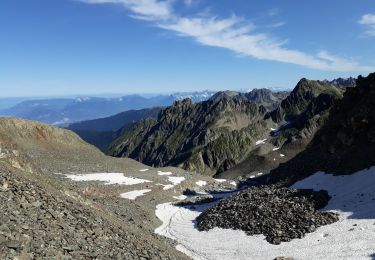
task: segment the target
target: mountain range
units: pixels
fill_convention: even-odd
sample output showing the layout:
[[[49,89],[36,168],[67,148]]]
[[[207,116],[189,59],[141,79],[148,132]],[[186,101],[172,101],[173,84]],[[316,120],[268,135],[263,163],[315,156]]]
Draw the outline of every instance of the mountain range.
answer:
[[[117,98],[86,97],[51,99],[25,100],[11,107],[0,110],[0,115],[10,117],[16,117],[43,122],[55,125],[66,125],[70,123],[110,116],[124,111],[170,105],[175,101],[190,97],[195,103],[210,98],[215,92],[203,91],[201,92],[181,93],[177,93],[169,95],[155,95],[151,97],[146,97],[138,95],[129,95]]]
[[[188,170],[223,177],[244,175],[272,169],[288,159],[279,156],[282,147],[291,150],[288,155],[296,154],[306,146],[310,138],[321,126],[325,120],[327,112],[336,99],[342,98],[343,89],[333,84],[317,81],[301,79],[291,93],[283,92],[274,93],[265,89],[253,90],[248,93],[240,93],[232,91],[219,92],[206,101],[195,104],[188,100],[176,102],[171,106],[161,110],[157,118],[147,119],[121,130],[122,134],[112,143],[106,151],[110,155],[120,157],[130,157],[146,164],[158,167],[163,166],[178,166]]]

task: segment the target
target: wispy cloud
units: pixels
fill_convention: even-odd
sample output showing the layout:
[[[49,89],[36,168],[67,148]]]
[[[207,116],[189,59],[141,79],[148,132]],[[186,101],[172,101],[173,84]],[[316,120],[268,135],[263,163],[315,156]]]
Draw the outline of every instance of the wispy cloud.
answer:
[[[223,48],[230,50],[241,55],[263,60],[275,61],[294,64],[313,69],[336,71],[367,71],[373,69],[363,66],[352,60],[334,56],[326,51],[321,51],[315,55],[302,52],[302,51],[290,49],[286,47],[286,41],[282,41],[274,39],[268,34],[256,32],[256,26],[246,22],[246,20],[234,15],[228,18],[218,18],[212,15],[201,15],[185,17],[177,14],[173,8],[173,3],[178,0],[77,0],[82,2],[94,4],[107,3],[120,4],[132,12],[132,17],[152,22],[157,27],[174,32],[179,36],[192,38],[198,43],[202,45]]]
[[[375,36],[375,14],[366,14],[361,17],[361,19],[357,22],[360,24],[365,26],[366,28],[365,34],[368,36]]]
[[[268,10],[267,9],[266,15],[272,17],[278,15],[280,11],[278,8],[273,8]]]

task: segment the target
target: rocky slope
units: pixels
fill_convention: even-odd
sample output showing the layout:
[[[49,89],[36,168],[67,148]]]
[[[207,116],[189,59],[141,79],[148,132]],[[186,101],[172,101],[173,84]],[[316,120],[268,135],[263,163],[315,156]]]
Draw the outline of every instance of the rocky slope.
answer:
[[[251,152],[242,162],[225,172],[218,174],[218,178],[233,178],[239,176],[253,176],[260,172],[266,173],[275,168],[281,163],[284,163],[300,152],[303,151],[319,129],[323,126],[328,118],[329,112],[334,103],[341,99],[344,90],[334,85],[310,80],[302,79],[296,86],[288,97],[281,102],[280,106],[271,112],[267,113],[265,117],[267,119],[272,118],[274,123],[273,129],[264,144]]]
[[[220,98],[214,97],[210,100],[196,104],[188,100],[177,102],[172,106],[162,110],[157,120],[149,120],[143,121],[126,130],[123,135],[112,144],[108,150],[108,154],[119,157],[129,157],[140,161],[146,164],[159,167],[167,165],[180,166],[186,169],[209,174],[214,174],[218,171],[224,171],[242,160],[246,154],[252,149],[256,141],[263,137],[269,127],[270,121],[263,120],[266,112],[265,108],[247,100],[233,98],[225,93]]]
[[[277,182],[282,181],[286,183],[292,183],[318,171],[323,171],[331,173],[350,173],[375,165],[375,77],[375,72],[366,77],[358,77],[356,88],[348,88],[345,93],[344,98],[336,103],[330,111],[327,121],[314,137],[308,147],[294,158],[272,172],[268,178],[268,182]]]
[[[31,121],[18,119],[0,118],[0,259],[29,259],[52,258],[77,259],[148,259],[185,259],[184,255],[177,253],[174,247],[153,234],[153,230],[158,224],[153,215],[154,203],[160,200],[159,196],[167,196],[168,192],[162,190],[150,197],[150,202],[130,203],[120,197],[121,192],[135,188],[119,185],[106,185],[99,182],[90,182],[82,184],[72,182],[65,178],[65,174],[78,174],[116,172],[124,172],[159,183],[163,181],[156,171],[150,170],[150,174],[140,172],[145,166],[130,159],[118,159],[105,156],[95,147],[86,143],[74,133],[70,131]],[[142,184],[137,184],[139,189]]]
[[[271,112],[269,116],[277,123],[294,121],[296,118],[308,108],[309,104],[323,94],[336,97],[342,97],[342,90],[332,84],[326,83],[325,82],[308,80],[304,78],[300,80],[296,86],[287,98],[283,100],[278,108]]]

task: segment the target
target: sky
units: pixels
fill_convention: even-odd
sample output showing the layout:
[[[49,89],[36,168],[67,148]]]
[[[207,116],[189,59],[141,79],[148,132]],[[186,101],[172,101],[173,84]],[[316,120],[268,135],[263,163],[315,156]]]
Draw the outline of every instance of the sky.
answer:
[[[316,0],[312,1],[290,0],[286,1],[274,0],[253,1],[248,0],[0,0],[0,96],[57,96],[141,93],[165,93],[185,91],[216,90],[234,90],[258,88],[292,89],[301,77],[320,80],[362,75],[375,71],[375,4],[373,0]]]

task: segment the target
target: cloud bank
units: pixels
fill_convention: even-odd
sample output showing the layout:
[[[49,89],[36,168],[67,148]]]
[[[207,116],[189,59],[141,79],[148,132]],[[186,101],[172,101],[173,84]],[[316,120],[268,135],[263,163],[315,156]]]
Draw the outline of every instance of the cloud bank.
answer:
[[[176,33],[178,36],[192,38],[198,43],[202,45],[227,49],[241,55],[257,59],[282,62],[298,65],[312,69],[331,71],[340,71],[344,72],[355,71],[368,71],[372,68],[362,66],[355,61],[335,56],[324,50],[314,55],[297,50],[290,49],[285,46],[285,41],[276,40],[267,34],[255,32],[256,26],[247,22],[242,18],[234,16],[225,19],[206,15],[184,16],[178,15],[174,10],[172,5],[181,0],[77,0],[79,1],[91,4],[102,4],[107,3],[118,4],[129,10],[134,18],[148,21],[160,28]],[[363,24],[373,21],[375,31],[375,16],[364,17]],[[194,0],[189,0],[190,5]]]

